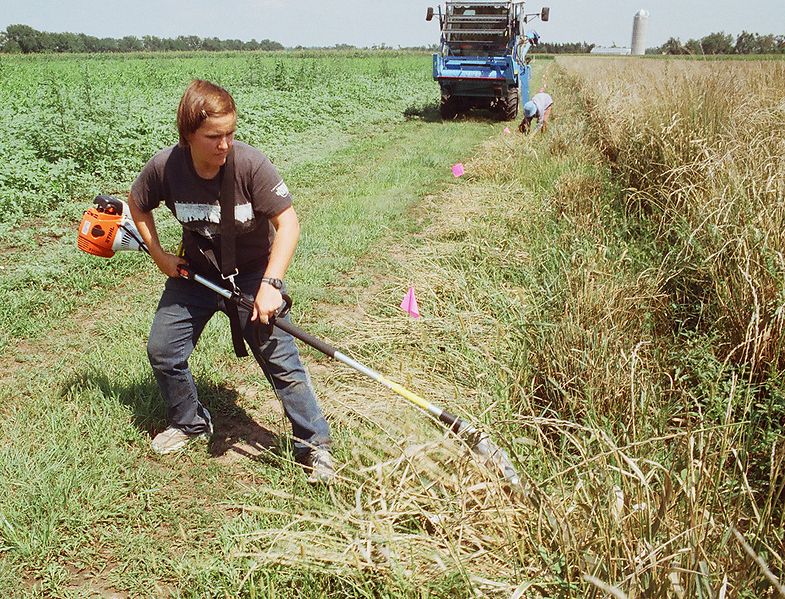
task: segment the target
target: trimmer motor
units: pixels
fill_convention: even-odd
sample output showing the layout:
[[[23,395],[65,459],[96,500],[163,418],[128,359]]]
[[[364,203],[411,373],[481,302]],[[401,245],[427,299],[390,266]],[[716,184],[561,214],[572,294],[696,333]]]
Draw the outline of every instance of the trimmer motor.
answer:
[[[104,257],[112,257],[116,251],[137,250],[143,250],[143,243],[131,218],[128,206],[123,200],[107,195],[98,195],[94,200],[95,206],[85,211],[79,227],[77,244],[79,249],[93,255]]]

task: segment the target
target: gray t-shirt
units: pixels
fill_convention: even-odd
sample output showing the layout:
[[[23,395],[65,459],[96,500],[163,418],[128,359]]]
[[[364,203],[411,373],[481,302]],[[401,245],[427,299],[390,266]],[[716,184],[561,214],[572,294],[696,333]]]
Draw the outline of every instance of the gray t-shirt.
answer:
[[[197,271],[208,272],[210,267],[200,250],[195,236],[199,236],[211,245],[220,265],[220,197],[222,173],[210,180],[202,179],[194,170],[189,148],[176,145],[160,151],[150,159],[132,185],[131,193],[139,209],[145,212],[157,208],[163,201],[183,227],[183,242],[186,258]],[[275,230],[268,220],[292,206],[292,199],[287,187],[267,156],[251,146],[235,140],[233,145],[235,165],[235,226],[237,267],[241,270],[263,269],[266,265]]]
[[[539,92],[532,97],[531,100],[537,107],[537,112],[536,117],[538,120],[538,127],[542,127],[543,123],[542,118],[545,112],[545,110],[553,104],[553,100],[551,96],[544,92]]]

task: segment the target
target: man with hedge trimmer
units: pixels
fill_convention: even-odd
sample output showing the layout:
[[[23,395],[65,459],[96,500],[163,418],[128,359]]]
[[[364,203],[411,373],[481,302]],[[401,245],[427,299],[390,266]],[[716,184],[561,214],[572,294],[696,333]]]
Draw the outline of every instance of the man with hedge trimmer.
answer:
[[[236,106],[229,92],[207,81],[194,80],[184,92],[177,111],[179,143],[155,153],[134,182],[128,199],[132,218],[157,267],[168,277],[154,318],[148,344],[148,356],[167,409],[168,427],[152,440],[152,449],[161,455],[177,451],[194,438],[211,434],[214,427],[209,412],[199,401],[188,360],[208,320],[219,310],[229,315],[235,352],[246,356],[245,341],[273,387],[293,428],[295,455],[308,468],[310,482],[331,482],[335,476],[330,450],[330,431],[291,335],[276,327],[264,327],[272,320],[283,303],[284,277],[299,239],[299,222],[287,187],[268,158],[253,147],[233,140],[236,128]],[[183,226],[182,251],[177,255],[166,252],[159,241],[152,212],[163,201]],[[207,276],[221,277],[227,286],[254,298],[251,313],[180,274],[185,267]]]

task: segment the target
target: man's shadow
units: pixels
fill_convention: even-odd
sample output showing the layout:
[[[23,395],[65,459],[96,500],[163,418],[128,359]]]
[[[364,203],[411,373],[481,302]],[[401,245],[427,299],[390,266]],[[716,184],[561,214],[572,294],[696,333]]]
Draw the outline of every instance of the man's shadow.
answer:
[[[213,419],[214,431],[208,446],[208,452],[213,457],[221,457],[231,451],[257,461],[273,461],[289,451],[289,439],[283,438],[256,422],[239,404],[239,395],[237,391],[222,384],[196,382],[200,402],[207,407]],[[69,393],[87,389],[98,389],[105,397],[113,398],[132,409],[134,425],[141,431],[148,433],[151,439],[167,427],[164,404],[155,381],[151,376],[141,380],[119,383],[103,373],[84,372],[75,374],[64,382],[61,391],[61,397],[66,398]]]

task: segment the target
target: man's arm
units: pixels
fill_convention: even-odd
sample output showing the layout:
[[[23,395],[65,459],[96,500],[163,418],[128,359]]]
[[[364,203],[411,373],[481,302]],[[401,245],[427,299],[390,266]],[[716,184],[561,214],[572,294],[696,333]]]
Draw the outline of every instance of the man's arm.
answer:
[[[133,220],[143,240],[149,251],[151,256],[162,273],[170,277],[175,277],[179,276],[177,266],[186,262],[184,259],[172,254],[166,252],[161,246],[157,232],[152,211],[146,212],[139,209],[136,201],[132,194],[128,195],[128,203]]]
[[[283,279],[286,273],[299,241],[300,229],[299,221],[295,209],[291,206],[270,220],[276,230],[276,232],[271,249],[268,263],[264,276],[271,278]],[[263,323],[267,323],[270,316],[274,315],[276,311],[281,305],[283,300],[280,291],[272,286],[263,282],[255,299],[255,307],[252,320],[259,318]]]

